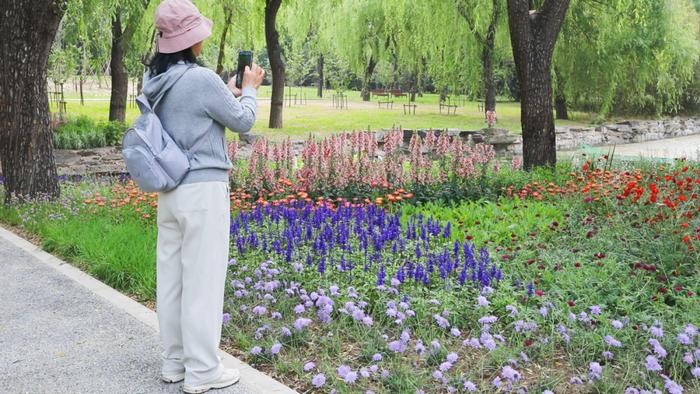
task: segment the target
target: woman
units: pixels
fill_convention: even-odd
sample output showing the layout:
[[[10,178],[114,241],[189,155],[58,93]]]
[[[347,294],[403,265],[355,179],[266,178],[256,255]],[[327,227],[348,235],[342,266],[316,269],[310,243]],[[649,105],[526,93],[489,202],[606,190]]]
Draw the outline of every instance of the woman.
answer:
[[[245,70],[240,91],[232,78],[227,87],[213,71],[195,63],[203,42],[211,33],[212,21],[202,16],[190,0],[164,0],[155,12],[155,25],[159,32],[157,51],[146,73],[143,92],[152,104],[161,99],[155,110],[163,125],[178,145],[189,154],[192,169],[176,189],[160,194],[158,202],[157,279],[157,308],[163,351],[162,381],[174,383],[184,380],[185,393],[200,393],[234,384],[240,378],[237,370],[223,368],[217,354],[221,334],[224,288],[229,249],[230,208],[228,173],[232,166],[227,154],[224,130],[228,128],[239,133],[247,133],[255,123],[256,91],[264,77],[264,71],[256,65]]]

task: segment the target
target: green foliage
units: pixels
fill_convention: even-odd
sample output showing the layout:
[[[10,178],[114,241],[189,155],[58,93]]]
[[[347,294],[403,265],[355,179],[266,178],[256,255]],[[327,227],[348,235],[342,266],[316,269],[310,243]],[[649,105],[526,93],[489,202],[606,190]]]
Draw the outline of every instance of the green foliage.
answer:
[[[114,121],[103,121],[97,122],[93,119],[84,115],[82,115],[58,127],[54,134],[54,148],[59,149],[79,149],[94,148],[119,145],[124,133],[128,127],[125,123]]]
[[[647,0],[618,0],[604,3],[579,0],[572,3],[556,49],[554,63],[561,76],[566,96],[574,108],[596,110],[602,119],[609,113],[642,113],[654,115],[678,111],[684,90],[690,81],[700,56],[700,44],[699,15],[688,0],[659,1]]]

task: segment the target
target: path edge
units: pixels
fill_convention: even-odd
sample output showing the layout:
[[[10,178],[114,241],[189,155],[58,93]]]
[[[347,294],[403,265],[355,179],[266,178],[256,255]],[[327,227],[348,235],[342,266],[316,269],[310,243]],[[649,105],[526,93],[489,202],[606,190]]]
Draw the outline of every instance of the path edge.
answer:
[[[52,255],[0,225],[0,237],[29,254],[45,265],[64,275],[115,307],[125,312],[155,331],[159,332],[157,313],[70,264]],[[239,369],[241,376],[241,380],[260,393],[267,394],[293,394],[298,393],[275,379],[247,364],[226,352],[220,350],[220,356],[225,367]]]

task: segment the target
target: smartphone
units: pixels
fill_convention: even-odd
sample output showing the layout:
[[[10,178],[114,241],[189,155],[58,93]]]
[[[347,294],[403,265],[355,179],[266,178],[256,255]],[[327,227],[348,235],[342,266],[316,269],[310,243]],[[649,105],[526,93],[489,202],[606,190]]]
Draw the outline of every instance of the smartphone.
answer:
[[[238,60],[237,72],[236,77],[236,87],[240,89],[242,85],[243,76],[246,66],[252,67],[252,63],[253,55],[252,51],[239,51]]]

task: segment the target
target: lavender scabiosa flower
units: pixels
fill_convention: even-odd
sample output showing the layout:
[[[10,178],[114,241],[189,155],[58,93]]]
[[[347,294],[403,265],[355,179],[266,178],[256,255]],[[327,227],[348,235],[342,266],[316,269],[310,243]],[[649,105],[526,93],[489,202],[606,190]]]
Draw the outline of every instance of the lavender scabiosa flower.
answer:
[[[222,318],[222,324],[225,325],[231,320],[231,316],[230,313],[223,313]]]
[[[402,353],[405,351],[406,347],[405,343],[401,341],[393,341],[388,344],[388,349],[393,352],[396,353]]]
[[[294,307],[294,311],[296,314],[300,314],[304,312],[305,310],[305,309],[304,305],[300,304],[299,304]]]
[[[436,370],[432,373],[432,377],[437,380],[441,380],[443,379],[443,375],[441,371],[437,370]]]
[[[649,371],[654,372],[661,371],[662,369],[661,365],[659,364],[658,360],[655,356],[651,355],[646,356],[645,368]]]
[[[465,380],[463,384],[464,389],[468,392],[476,392],[477,390],[477,389],[476,385],[472,382],[468,380]]]
[[[698,335],[698,328],[694,326],[695,325],[689,323],[685,326],[684,331],[688,336],[692,338],[693,337],[697,335]]]
[[[691,337],[684,332],[677,334],[677,341],[683,345],[692,345],[693,341],[692,341]]]
[[[455,337],[457,337],[461,336],[461,333],[459,329],[455,327],[453,327],[450,331],[451,335]]]
[[[454,363],[458,360],[458,356],[457,353],[451,352],[446,356],[446,360],[450,362],[450,363]]]
[[[367,368],[363,367],[364,368],[361,368],[359,373],[363,378],[367,378],[371,376],[371,374],[369,370]]]
[[[383,358],[381,354],[377,353],[372,356],[372,360],[375,362],[381,361]]]
[[[608,351],[603,351],[601,355],[607,360],[612,360],[614,356],[614,354],[612,352]]]
[[[450,325],[449,321],[443,317],[437,314],[434,314],[433,317],[440,328],[448,328]]]
[[[692,365],[694,361],[693,355],[689,352],[685,352],[683,356],[683,360],[686,364],[690,364]]]
[[[481,307],[485,307],[489,306],[490,302],[488,301],[486,297],[480,295],[477,299],[477,306]]]
[[[649,338],[648,342],[652,347],[655,354],[660,358],[664,358],[667,356],[667,352],[662,346],[659,342],[659,341],[653,338]]]
[[[502,377],[506,379],[511,382],[514,382],[520,380],[521,376],[521,374],[510,366],[506,365],[502,369],[501,373]]]
[[[348,372],[344,379],[345,382],[349,384],[355,383],[356,379],[357,381],[358,376],[357,372],[351,371],[349,372]]]
[[[613,337],[609,335],[608,335],[604,337],[604,342],[610,346],[617,347],[622,347],[622,343]]]
[[[262,348],[258,346],[254,346],[250,351],[251,354],[253,355],[257,355],[261,353],[262,352]]]
[[[481,324],[492,324],[496,322],[498,320],[496,316],[486,316],[482,317],[477,321]]]
[[[623,328],[623,323],[618,320],[613,320],[611,323],[611,324],[615,329],[619,330]]]
[[[346,365],[342,365],[337,368],[337,373],[340,378],[345,379],[346,375],[352,371],[351,367],[350,367]]]
[[[280,351],[282,347],[282,344],[278,343],[277,343],[273,345],[272,346],[270,349],[270,353],[273,355],[277,355]]]
[[[443,372],[447,372],[448,371],[452,368],[453,364],[447,360],[439,365],[439,370]]]
[[[314,362],[307,362],[303,367],[304,372],[308,372],[314,369],[316,366]]]
[[[651,335],[655,337],[660,338],[664,336],[664,332],[662,328],[658,326],[652,326],[650,329],[650,331]]]
[[[601,379],[602,367],[599,363],[595,362],[591,362],[589,365],[589,378],[594,381],[600,380]]]
[[[323,386],[325,384],[326,380],[325,375],[322,373],[321,373],[314,376],[313,375],[312,381],[312,385],[317,388],[319,388]]]
[[[583,384],[583,382],[581,378],[577,376],[573,376],[575,377],[570,378],[569,383],[572,384],[578,385]]]
[[[296,320],[293,325],[296,330],[300,331],[311,323],[311,319],[301,317],[297,319]]]
[[[665,383],[665,387],[669,394],[680,394],[684,392],[684,391],[683,387],[668,377],[664,375],[661,376],[664,378]]]
[[[695,367],[691,369],[691,374],[692,374],[694,378],[700,378],[700,367]]]
[[[512,305],[507,305],[505,308],[510,314],[511,317],[514,317],[518,315],[518,311],[516,307]]]
[[[596,305],[592,306],[589,309],[593,315],[598,315],[602,314],[602,309],[600,306]]]

